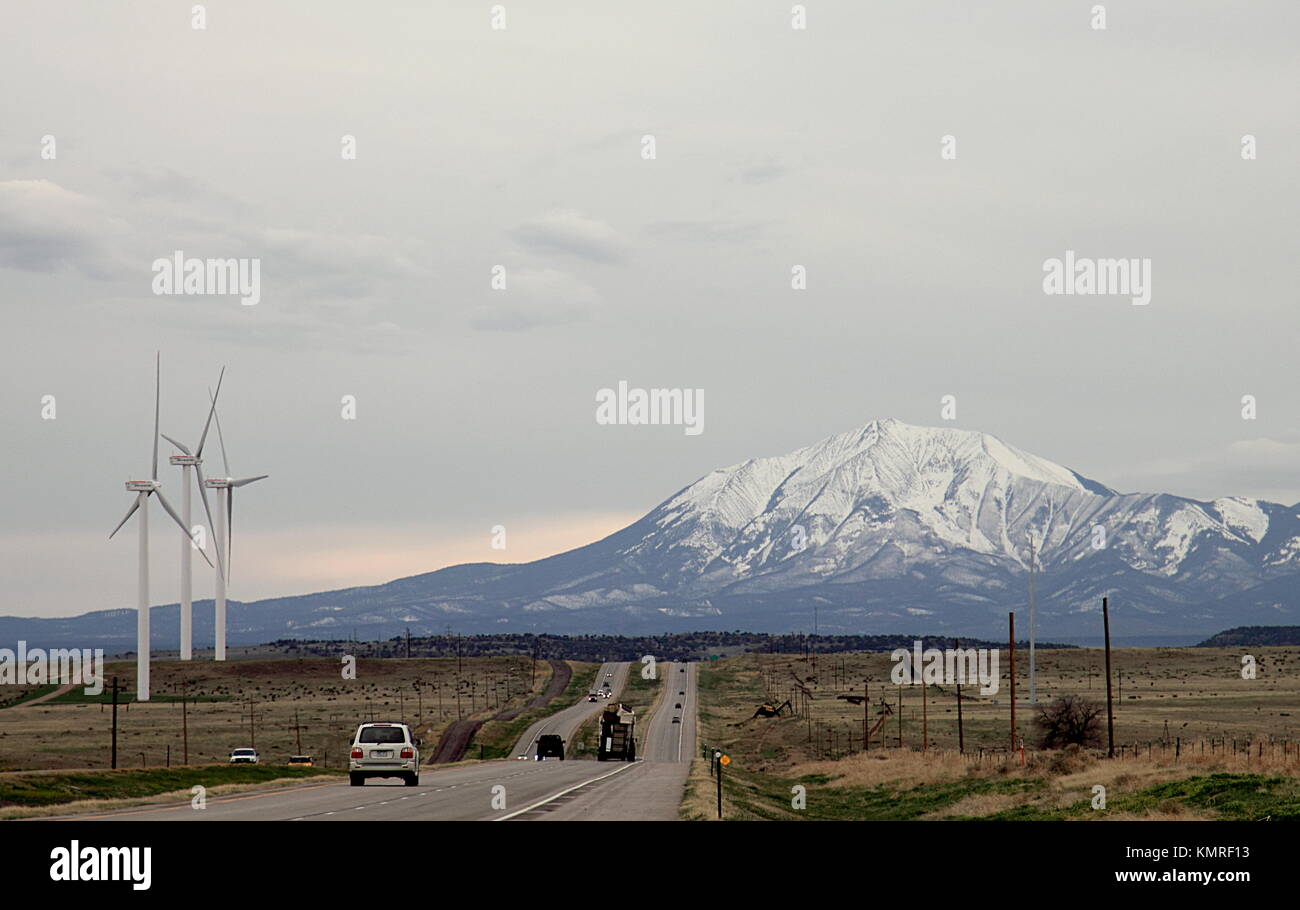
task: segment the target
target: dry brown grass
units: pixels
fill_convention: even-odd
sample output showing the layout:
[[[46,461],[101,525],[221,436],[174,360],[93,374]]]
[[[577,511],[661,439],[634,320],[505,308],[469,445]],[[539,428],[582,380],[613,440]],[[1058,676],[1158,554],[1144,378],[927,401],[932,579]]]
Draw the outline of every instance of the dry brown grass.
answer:
[[[193,698],[187,709],[189,761],[194,764],[224,761],[232,748],[255,745],[266,763],[281,764],[299,750],[294,718],[301,727],[301,750],[333,768],[340,767],[356,724],[365,720],[404,720],[415,727],[427,751],[432,749],[444,728],[458,717],[487,717],[506,707],[520,706],[549,683],[550,665],[539,662],[535,689],[529,691],[528,659],[515,657],[465,658],[458,673],[456,659],[364,659],[357,661],[357,679],[343,680],[338,658],[235,660],[222,663],[155,661],[152,667],[154,696],[172,696],[185,686]],[[0,710],[0,770],[107,768],[110,755],[111,708],[104,704],[66,704],[55,701]],[[171,765],[183,763],[181,703],[156,700],[119,707],[119,767],[156,767],[166,764],[169,746]],[[105,675],[117,675],[126,694],[133,691],[134,663],[108,664]],[[250,698],[256,724],[250,736]]]

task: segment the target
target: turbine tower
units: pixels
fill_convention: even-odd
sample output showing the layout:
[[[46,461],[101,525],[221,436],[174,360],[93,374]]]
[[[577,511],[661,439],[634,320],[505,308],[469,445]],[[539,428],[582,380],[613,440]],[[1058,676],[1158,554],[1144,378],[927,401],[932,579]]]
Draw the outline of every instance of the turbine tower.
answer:
[[[148,519],[148,497],[156,494],[164,509],[189,537],[190,532],[162,493],[160,484],[157,479],[158,454],[160,383],[160,353],[156,358],[155,417],[150,480],[128,480],[125,485],[127,490],[136,494],[135,500],[124,517],[109,535],[110,540],[133,515],[139,510],[138,529],[139,535],[138,568],[137,669],[137,701],[148,701],[150,696],[150,626],[148,546],[149,542]]]
[[[182,519],[186,528],[191,528],[191,472],[197,473],[198,486],[207,518],[209,532],[213,531],[213,521],[201,467],[203,450],[215,410],[215,399],[219,394],[224,372],[223,366],[210,410],[197,446],[193,453],[184,445],[166,434],[160,434],[183,454],[170,456],[170,464],[183,467]],[[192,660],[192,552],[195,547],[187,532],[181,541],[180,660],[186,661]],[[218,568],[221,564],[219,557]]]
[[[270,476],[261,475],[238,479],[231,477],[220,421],[215,411],[216,397],[212,394],[213,410],[222,455],[223,467],[227,476],[210,478],[203,481],[204,486],[218,491],[218,503],[216,535],[218,561],[222,568],[217,568],[215,603],[215,660],[223,662],[226,658],[226,588],[229,577],[230,555],[233,526],[233,490]]]

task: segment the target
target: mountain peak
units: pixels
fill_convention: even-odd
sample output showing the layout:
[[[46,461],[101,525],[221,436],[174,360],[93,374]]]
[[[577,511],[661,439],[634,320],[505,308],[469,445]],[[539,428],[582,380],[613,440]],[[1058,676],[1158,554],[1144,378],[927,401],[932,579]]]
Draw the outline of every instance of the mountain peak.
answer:
[[[830,437],[810,448],[822,446],[841,449],[847,444],[865,450],[880,446],[895,452],[893,457],[909,459],[917,466],[943,464],[956,468],[986,460],[1010,475],[1038,482],[1106,495],[1114,493],[1109,488],[1085,478],[1066,467],[1016,448],[987,433],[953,427],[933,427],[910,424],[893,417],[886,417],[872,421],[860,429]]]

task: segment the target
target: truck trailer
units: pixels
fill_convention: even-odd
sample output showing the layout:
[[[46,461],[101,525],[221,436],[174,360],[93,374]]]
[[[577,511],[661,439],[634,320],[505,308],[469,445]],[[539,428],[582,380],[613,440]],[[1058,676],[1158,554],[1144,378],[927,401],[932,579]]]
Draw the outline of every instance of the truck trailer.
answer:
[[[636,752],[635,739],[635,712],[620,702],[616,707],[608,707],[601,714],[597,757],[597,761],[615,760],[634,761]]]

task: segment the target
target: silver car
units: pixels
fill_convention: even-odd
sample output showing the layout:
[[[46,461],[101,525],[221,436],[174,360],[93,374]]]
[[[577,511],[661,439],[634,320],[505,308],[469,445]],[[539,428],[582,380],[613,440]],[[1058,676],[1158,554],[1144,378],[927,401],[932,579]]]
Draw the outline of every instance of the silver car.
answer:
[[[402,778],[407,786],[419,786],[420,740],[414,737],[409,727],[403,723],[387,722],[383,723],[362,723],[356,730],[350,754],[349,773],[351,786],[362,786],[367,778],[376,777]]]

